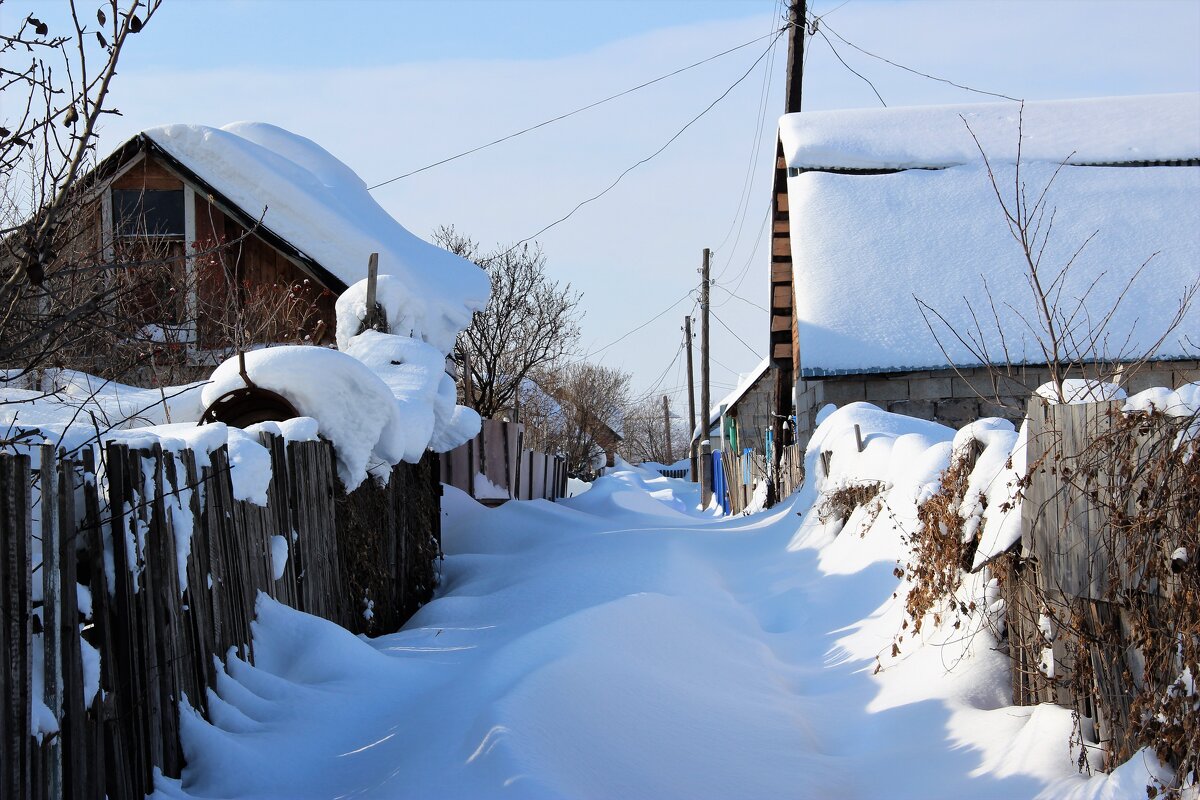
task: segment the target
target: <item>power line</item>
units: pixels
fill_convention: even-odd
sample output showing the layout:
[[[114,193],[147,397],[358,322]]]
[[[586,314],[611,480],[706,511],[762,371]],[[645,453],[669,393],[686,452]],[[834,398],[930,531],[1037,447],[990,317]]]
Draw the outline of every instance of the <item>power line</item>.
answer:
[[[767,224],[771,217],[772,205],[768,203],[758,234],[752,247],[749,255],[738,276],[737,282],[732,291],[726,288],[721,284],[715,284],[731,295],[735,295],[748,273],[750,267],[754,260],[767,228]],[[717,306],[723,305],[729,301],[727,300]]]
[[[773,48],[765,66],[754,133],[752,138],[747,168],[734,217],[727,232],[714,251],[720,253],[736,227],[738,233],[724,267],[716,277],[718,281],[728,269],[741,238],[743,226],[748,212],[753,185],[753,179],[762,150],[762,133],[766,125],[769,103],[770,90],[773,83],[775,52]],[[775,10],[780,6],[777,0]],[[773,10],[772,19],[777,13]]]
[[[731,291],[727,288],[719,284],[715,286],[731,296],[725,301],[713,307],[719,307],[724,305],[732,299],[737,299],[762,311],[769,313],[768,309],[758,304]]]
[[[773,30],[769,33],[653,79],[573,110],[478,146],[368,187],[370,191],[475,153],[591,109],[672,77],[756,43],[778,32]]]
[[[665,309],[647,321],[627,332],[615,340],[598,349],[585,354],[583,359],[587,359],[604,351],[625,339],[649,325],[673,309],[690,296],[694,290],[690,290]]]
[[[846,39],[825,23],[823,27],[848,46],[868,56],[884,62],[897,68],[922,77],[947,84],[970,92],[1010,100],[1016,102],[1021,102],[1021,98],[1016,98],[1000,93],[977,89],[948,79],[932,75],[896,62],[866,50]],[[825,15],[814,20],[814,24],[818,24]]]
[[[832,42],[819,26],[817,31],[827,43],[835,57],[846,69],[866,83],[872,90],[883,106],[887,108],[887,104],[875,86],[870,80],[860,73],[852,68],[841,56]]]
[[[760,357],[759,353],[737,334],[713,311],[710,308],[710,312],[715,319],[732,335],[750,351],[754,356]]]
[[[776,41],[782,34],[785,28],[775,32],[775,38],[753,63],[747,71],[726,89],[703,110],[689,121],[657,150],[632,165],[619,174],[615,180],[599,193],[580,202],[567,214],[544,227],[530,236],[517,242],[506,252],[510,252],[517,247],[536,238],[550,229],[567,220],[583,207],[602,197],[618,185],[624,177],[638,167],[648,162],[663,152],[687,130],[732,92],[757,66],[773,48]]]

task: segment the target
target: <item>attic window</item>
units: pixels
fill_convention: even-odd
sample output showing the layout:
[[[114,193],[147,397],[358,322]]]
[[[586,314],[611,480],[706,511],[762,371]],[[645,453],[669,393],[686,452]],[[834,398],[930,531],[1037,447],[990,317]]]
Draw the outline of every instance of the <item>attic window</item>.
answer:
[[[184,189],[157,190],[129,189],[112,189],[113,224],[116,234],[121,237],[151,236],[156,237],[183,237],[185,233],[184,212]]]

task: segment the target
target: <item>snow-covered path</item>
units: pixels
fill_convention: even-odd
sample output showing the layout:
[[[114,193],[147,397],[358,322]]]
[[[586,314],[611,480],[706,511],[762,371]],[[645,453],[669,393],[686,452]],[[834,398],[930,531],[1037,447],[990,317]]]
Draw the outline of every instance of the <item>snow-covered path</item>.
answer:
[[[820,550],[796,537],[813,498],[807,491],[773,510],[746,518],[719,521],[690,511],[696,497],[692,485],[632,470],[600,480],[592,491],[558,505],[537,501],[486,509],[447,487],[444,574],[438,597],[397,634],[369,641],[269,601],[261,601],[255,631],[256,667],[233,659],[212,704],[213,725],[193,717],[183,731],[189,766],[181,783],[162,781],[161,797],[314,798],[959,798],[1062,797],[1069,789],[1105,797],[1102,785],[1073,775],[1068,751],[1069,713],[1009,708],[1004,658],[985,647],[966,648],[974,664],[947,677],[937,647],[875,677],[862,648],[889,649],[895,626],[874,611],[896,591],[893,562],[870,555],[871,539],[858,539],[860,569],[833,575],[819,563]]]

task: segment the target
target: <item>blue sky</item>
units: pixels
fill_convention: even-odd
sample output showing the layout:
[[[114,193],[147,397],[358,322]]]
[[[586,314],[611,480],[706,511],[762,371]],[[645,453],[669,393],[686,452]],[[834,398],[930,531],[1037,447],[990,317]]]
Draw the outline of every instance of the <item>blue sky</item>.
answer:
[[[735,19],[772,10],[772,0],[654,0],[447,0],[440,2],[410,0],[170,0],[155,23],[157,35],[141,49],[138,59],[143,65],[164,68],[205,68],[215,59],[237,66],[376,66],[399,62],[447,60],[467,54],[478,59],[552,59],[591,48],[640,32],[694,22]],[[186,31],[205,47],[180,48],[177,42]],[[237,31],[261,33],[249,48]]]
[[[104,153],[141,128],[172,122],[226,123],[244,118],[271,122],[310,138],[352,166],[370,185],[436,161],[758,37],[779,26],[772,0],[684,2],[669,0],[419,2],[286,0],[167,0],[125,61],[113,97],[124,116],[108,120],[100,148]],[[583,353],[633,372],[638,392],[669,393],[677,409],[686,403],[680,347],[682,318],[691,309],[702,247],[714,247],[714,310],[735,335],[713,322],[713,397],[718,398],[766,354],[767,263],[763,223],[769,200],[770,158],[782,97],[786,53],[781,42],[729,95],[657,157],[633,171],[612,191],[540,237],[555,276],[584,292]],[[919,0],[892,2],[830,0],[813,4],[826,26],[871,52],[966,85],[1031,99],[1200,90],[1200,1]],[[411,231],[427,238],[439,224],[452,224],[486,244],[522,240],[609,185],[623,170],[653,152],[733,83],[764,51],[765,41],[563,122],[380,189],[375,197]],[[806,110],[878,106],[873,90],[841,65],[818,36],[805,65]],[[907,73],[842,47],[843,58],[872,82],[890,106],[990,100]],[[611,347],[600,349],[661,312],[659,319]],[[31,6],[47,17],[62,5],[35,1]],[[7,0],[2,15],[30,5]]]

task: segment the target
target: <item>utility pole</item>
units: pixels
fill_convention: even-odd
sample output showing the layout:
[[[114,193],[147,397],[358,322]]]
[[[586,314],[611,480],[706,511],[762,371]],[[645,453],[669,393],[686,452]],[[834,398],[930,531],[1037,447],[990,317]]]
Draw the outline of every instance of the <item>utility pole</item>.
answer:
[[[693,483],[698,481],[698,441],[694,436],[697,425],[694,384],[692,339],[691,317],[689,313],[685,318],[685,342],[687,357],[687,366],[689,421],[689,442],[690,478]]]
[[[711,406],[710,391],[709,303],[710,273],[710,263],[711,251],[706,247],[703,251],[702,271],[702,280],[700,288],[701,328],[701,389],[700,412],[701,442],[707,440],[709,432],[709,415]],[[712,478],[701,463],[701,506],[707,508],[712,488]]]
[[[670,418],[668,398],[667,395],[663,395],[663,405],[664,423],[666,439],[666,448],[667,464],[670,465],[674,463]]]
[[[781,141],[777,138],[775,171],[772,195],[772,219],[776,237],[783,237],[787,256],[777,256],[774,240],[772,244],[772,331],[776,330],[776,316],[789,329],[787,333],[771,334],[771,356],[775,382],[774,390],[775,400],[771,428],[773,444],[769,473],[767,506],[771,507],[778,501],[779,481],[784,439],[783,421],[793,412],[792,392],[799,364],[794,362],[794,354],[798,353],[795,342],[791,341],[790,327],[794,320],[796,299],[793,294],[800,289],[794,283],[790,243],[788,239],[788,214],[783,203],[787,196],[787,170]],[[804,52],[804,37],[807,27],[806,0],[791,0],[788,15],[788,51],[784,113],[796,113],[801,111]],[[786,312],[774,308],[774,298],[777,291],[786,288],[790,307]],[[788,352],[779,353],[779,346]]]

